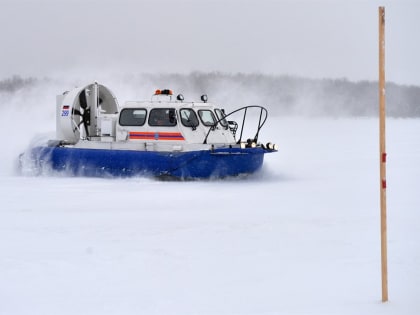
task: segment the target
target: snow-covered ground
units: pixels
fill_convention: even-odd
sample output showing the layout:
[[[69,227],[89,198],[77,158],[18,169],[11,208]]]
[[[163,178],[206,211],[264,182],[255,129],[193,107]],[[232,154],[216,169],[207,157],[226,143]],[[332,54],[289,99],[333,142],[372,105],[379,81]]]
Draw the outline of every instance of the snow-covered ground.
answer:
[[[55,176],[21,177],[13,175],[13,159],[28,143],[36,126],[19,122],[12,114],[2,120],[1,131],[7,134],[0,173],[0,314],[297,314],[420,314],[420,119],[388,119],[387,124],[389,303],[381,303],[378,138],[378,120],[370,118],[348,119],[270,117],[266,128],[259,137],[278,143],[279,153],[267,155],[262,173],[247,178],[216,181],[170,182],[144,178],[124,179],[71,178]],[[30,119],[41,117],[42,113],[31,111]]]

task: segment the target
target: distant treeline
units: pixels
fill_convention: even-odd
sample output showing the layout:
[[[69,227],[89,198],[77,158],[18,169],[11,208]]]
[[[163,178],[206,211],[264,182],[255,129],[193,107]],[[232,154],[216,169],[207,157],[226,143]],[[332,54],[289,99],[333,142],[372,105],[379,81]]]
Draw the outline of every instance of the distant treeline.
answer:
[[[199,72],[195,72],[188,74],[145,74],[121,76],[113,79],[128,88],[138,89],[139,87],[152,86],[159,88],[171,88],[186,95],[195,95],[207,93],[210,101],[217,102],[224,105],[231,104],[236,106],[257,104],[266,106],[272,114],[285,115],[327,116],[376,116],[378,112],[378,83],[370,81],[352,82],[346,79],[311,79],[284,75],[248,74],[239,73],[233,74],[214,72],[207,73]],[[409,86],[387,83],[386,90],[386,101],[387,115],[393,117],[420,117],[420,86]],[[27,89],[47,84],[60,79],[50,79],[24,78],[15,76],[4,80],[0,80],[0,93],[18,93]],[[113,90],[111,84],[109,88]]]
[[[38,84],[38,80],[34,78],[23,78],[19,76],[13,76],[13,77],[5,79],[0,81],[0,93],[13,93],[20,90],[24,88],[34,86],[37,82]]]

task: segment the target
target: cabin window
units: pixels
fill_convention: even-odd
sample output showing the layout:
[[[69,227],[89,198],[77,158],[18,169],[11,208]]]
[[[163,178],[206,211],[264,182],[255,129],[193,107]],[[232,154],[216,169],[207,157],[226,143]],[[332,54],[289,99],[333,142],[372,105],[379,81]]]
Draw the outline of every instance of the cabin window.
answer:
[[[199,124],[198,118],[194,110],[188,108],[186,109],[181,109],[180,112],[181,121],[184,126],[193,128],[194,130]]]
[[[171,126],[176,126],[177,122],[176,118],[175,109],[171,108],[155,108],[150,111],[148,122],[150,126],[162,126],[166,127]]]
[[[215,117],[212,111],[210,110],[199,110],[198,113],[202,122],[205,126],[214,126],[216,121]]]
[[[226,119],[225,120],[225,115],[223,111],[219,109],[215,109],[215,111],[217,118],[220,122],[222,126],[226,128],[228,127],[228,123]]]
[[[119,120],[119,124],[122,126],[140,126],[144,125],[146,120],[147,111],[146,109],[134,108],[126,108],[121,111]]]

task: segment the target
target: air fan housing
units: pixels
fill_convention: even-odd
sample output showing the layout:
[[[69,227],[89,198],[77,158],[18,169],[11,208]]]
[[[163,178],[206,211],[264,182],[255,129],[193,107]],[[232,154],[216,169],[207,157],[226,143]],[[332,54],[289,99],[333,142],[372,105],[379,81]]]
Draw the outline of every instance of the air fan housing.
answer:
[[[81,139],[98,136],[101,134],[100,127],[101,115],[115,114],[118,113],[118,104],[116,99],[112,92],[106,87],[95,82],[86,86],[65,92],[61,95],[57,95],[56,100],[56,138],[67,143],[76,143]],[[87,118],[83,113],[91,111]]]

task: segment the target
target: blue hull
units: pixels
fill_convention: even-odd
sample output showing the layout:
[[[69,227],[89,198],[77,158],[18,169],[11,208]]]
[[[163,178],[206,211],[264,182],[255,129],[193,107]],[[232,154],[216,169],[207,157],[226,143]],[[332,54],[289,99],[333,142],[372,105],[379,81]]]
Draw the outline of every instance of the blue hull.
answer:
[[[81,176],[115,176],[119,177],[142,176],[165,176],[183,179],[194,178],[218,178],[253,173],[262,167],[264,155],[267,151],[259,147],[255,148],[231,148],[211,150],[186,152],[162,152],[119,150],[85,149],[81,149],[61,147],[34,147],[30,153],[30,159],[35,162],[36,168],[41,170],[45,169],[65,172],[72,175]]]

